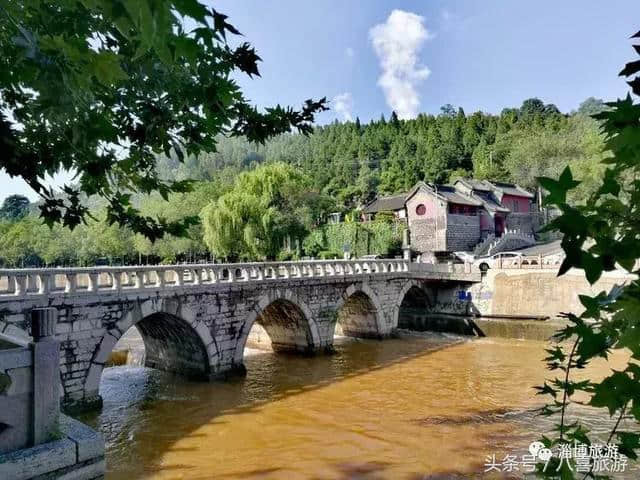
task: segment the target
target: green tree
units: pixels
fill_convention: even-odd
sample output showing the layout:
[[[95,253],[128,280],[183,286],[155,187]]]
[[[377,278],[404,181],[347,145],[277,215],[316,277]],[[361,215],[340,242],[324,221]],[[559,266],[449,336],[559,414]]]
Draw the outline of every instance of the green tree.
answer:
[[[275,258],[283,246],[302,239],[322,212],[317,211],[319,205],[323,205],[318,198],[318,194],[311,191],[309,179],[291,166],[281,163],[262,166],[253,171],[241,174],[230,191],[203,209],[202,214],[204,230],[204,240],[210,250],[216,257],[231,259],[250,259]]]
[[[592,97],[589,97],[582,102],[578,108],[577,113],[582,115],[591,116],[595,115],[605,110],[606,108],[603,100]]]
[[[508,174],[509,178],[528,188],[536,188],[538,176],[547,176],[557,178],[567,164],[575,171],[580,172],[578,178],[583,181],[579,189],[572,192],[573,198],[584,199],[597,182],[603,177],[604,141],[598,130],[597,123],[592,119],[581,116],[576,116],[567,120],[561,130],[542,126],[524,129],[514,129],[508,135],[509,147],[508,153],[504,158],[502,165]]]
[[[131,193],[159,193],[164,199],[172,192],[185,192],[190,183],[159,178],[154,158],[161,152],[179,157],[215,150],[218,132],[244,136],[251,141],[261,142],[271,136],[294,129],[308,134],[316,112],[326,109],[324,99],[317,102],[308,100],[300,111],[278,106],[261,112],[247,102],[233,76],[240,72],[251,76],[258,75],[259,56],[247,42],[233,48],[227,42],[227,36],[240,34],[224,15],[195,0],[156,1],[92,0],[83,1],[7,0],[0,7],[0,149],[3,153],[0,164],[10,176],[21,177],[41,196],[40,213],[49,226],[59,222],[72,228],[84,221],[89,211],[80,194],[101,196],[106,202],[107,223],[117,223],[153,240],[167,233],[181,235],[198,219],[190,216],[177,222],[141,215],[131,200]],[[76,182],[65,186],[62,197],[46,186],[44,178],[63,170],[75,173]]]
[[[525,100],[524,100],[520,108],[520,113],[524,116],[533,115],[537,115],[545,113],[545,104],[540,99],[536,98],[530,98]]]
[[[8,227],[0,238],[0,256],[6,265],[14,267],[20,267],[25,265],[25,262],[33,262],[36,252],[35,241],[40,223],[37,219],[31,216],[27,216],[21,220],[13,223]]]
[[[30,202],[27,197],[20,195],[10,195],[3,202],[2,207],[0,207],[0,219],[13,220],[17,220],[23,218],[29,212]]]
[[[115,224],[109,224],[106,213],[96,215],[97,220],[92,220],[87,223],[84,233],[85,237],[85,241],[81,248],[81,255],[89,262],[99,259],[106,259],[111,264],[123,264],[127,263],[127,258],[131,259],[135,256],[133,242],[133,232],[127,228],[122,228]]]
[[[209,182],[196,182],[191,192],[182,193],[173,193],[166,202],[157,194],[147,198],[140,205],[141,212],[145,215],[158,215],[162,214],[170,221],[177,221],[187,216],[198,215],[204,207],[216,199],[231,187],[225,182],[218,180]],[[201,257],[207,255],[207,248],[203,241],[203,229],[201,223],[190,227],[187,237],[178,237],[171,235],[166,235],[161,239],[152,242],[141,234],[135,234],[133,241],[134,250],[141,256],[150,257],[154,260],[159,260],[164,263],[173,263],[179,259],[192,260],[194,256]]]

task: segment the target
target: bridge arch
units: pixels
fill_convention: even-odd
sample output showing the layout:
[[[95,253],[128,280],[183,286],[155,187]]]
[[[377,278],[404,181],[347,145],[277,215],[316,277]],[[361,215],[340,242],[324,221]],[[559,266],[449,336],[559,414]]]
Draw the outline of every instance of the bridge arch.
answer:
[[[387,331],[384,321],[384,311],[378,297],[372,289],[367,284],[351,284],[343,293],[336,305],[336,327],[340,324],[344,335],[349,336],[368,338],[381,338],[386,335]]]
[[[413,329],[412,318],[416,312],[425,313],[434,306],[435,302],[434,294],[420,281],[413,279],[407,281],[403,286],[397,298],[393,309],[392,320],[393,321],[392,328],[408,328]]]
[[[142,336],[145,347],[145,366],[176,373],[189,377],[207,379],[216,371],[219,361],[219,354],[216,343],[208,327],[199,320],[191,308],[171,299],[151,299],[135,303],[113,328],[107,331],[96,348],[86,377],[84,390],[86,399],[99,398],[99,385],[103,369],[116,343],[131,327],[136,326]]]
[[[242,365],[245,347],[251,330],[255,323],[260,324],[266,331],[272,343],[272,348],[276,351],[286,351],[304,353],[313,353],[321,347],[321,339],[318,327],[311,310],[303,300],[291,290],[284,290],[276,289],[264,294],[255,304],[244,323],[240,337],[237,342],[234,358],[234,365]]]

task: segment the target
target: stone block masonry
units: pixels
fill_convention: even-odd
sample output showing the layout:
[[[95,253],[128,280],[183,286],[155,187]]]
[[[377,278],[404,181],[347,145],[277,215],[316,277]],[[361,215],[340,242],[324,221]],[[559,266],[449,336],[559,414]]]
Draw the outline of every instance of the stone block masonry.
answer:
[[[473,216],[449,214],[447,218],[446,234],[447,246],[446,250],[451,251],[470,251],[479,242],[481,237],[480,232],[480,223],[477,216]]]
[[[30,323],[33,342],[0,333],[0,377],[4,378],[0,392],[0,478],[17,480],[36,479],[64,479],[88,480],[102,477],[105,471],[104,442],[101,435],[81,423],[60,414],[59,363],[60,346],[55,336],[57,312],[56,308],[33,308],[30,313]]]
[[[56,308],[58,316],[56,338],[60,343],[60,381],[63,394],[63,406],[68,410],[92,408],[100,405],[99,386],[102,371],[115,344],[125,332],[135,325],[145,340],[146,365],[200,379],[223,378],[244,371],[243,357],[248,335],[254,323],[261,325],[269,336],[275,349],[293,351],[307,354],[332,351],[336,322],[340,322],[343,331],[354,336],[384,338],[397,328],[399,310],[408,281],[427,283],[433,288],[478,282],[480,274],[463,265],[435,265],[415,264],[404,260],[380,259],[374,260],[189,265],[88,269],[0,270],[9,287],[0,293],[0,332],[10,330],[26,337],[31,309],[45,306]]]
[[[76,420],[62,415],[60,419],[60,426],[59,439],[54,440],[31,447],[14,451],[0,455],[0,479],[23,480],[36,478],[40,480],[90,480],[102,478],[106,468],[104,454],[104,442],[101,435]]]

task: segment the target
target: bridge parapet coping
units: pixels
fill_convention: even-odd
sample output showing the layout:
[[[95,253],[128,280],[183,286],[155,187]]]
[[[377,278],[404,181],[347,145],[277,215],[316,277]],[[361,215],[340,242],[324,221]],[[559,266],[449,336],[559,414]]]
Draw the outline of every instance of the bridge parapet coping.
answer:
[[[412,270],[414,265],[405,260],[395,259],[377,259],[375,260],[323,260],[292,262],[265,262],[218,264],[214,263],[144,266],[73,268],[20,269],[0,269],[0,301],[13,300],[17,298],[85,293],[98,294],[111,292],[148,290],[161,290],[179,287],[194,287],[202,285],[274,281],[275,280],[298,279],[395,274]]]

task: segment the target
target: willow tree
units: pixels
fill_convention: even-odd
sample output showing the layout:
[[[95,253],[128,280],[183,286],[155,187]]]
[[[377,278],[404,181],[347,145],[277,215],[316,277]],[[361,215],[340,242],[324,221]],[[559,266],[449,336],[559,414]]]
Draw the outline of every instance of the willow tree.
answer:
[[[275,257],[286,242],[297,239],[300,241],[317,220],[332,203],[327,198],[311,190],[309,179],[293,167],[282,163],[275,163],[260,167],[253,171],[242,173],[237,179],[231,190],[203,209],[202,214],[204,233],[204,240],[211,252],[217,257],[232,259],[249,259],[254,260]]]
[[[202,151],[215,151],[217,133],[246,136],[251,141],[261,142],[271,136],[294,130],[308,134],[316,112],[325,109],[325,99],[315,102],[308,99],[300,111],[278,106],[260,111],[248,103],[234,79],[237,74],[259,75],[257,53],[247,42],[231,48],[226,36],[240,34],[226,16],[196,0],[4,0],[0,7],[0,165],[11,177],[20,177],[41,196],[40,213],[48,225],[58,222],[73,228],[90,215],[82,197],[96,195],[106,200],[107,222],[117,223],[153,240],[167,233],[182,235],[198,218],[191,216],[174,222],[141,214],[131,202],[131,194],[159,192],[165,199],[170,193],[188,190],[190,182],[163,180],[156,170],[156,155],[176,153],[182,161],[185,154],[195,155]],[[64,186],[62,197],[47,186],[45,178],[62,170],[75,173],[75,181]]]

